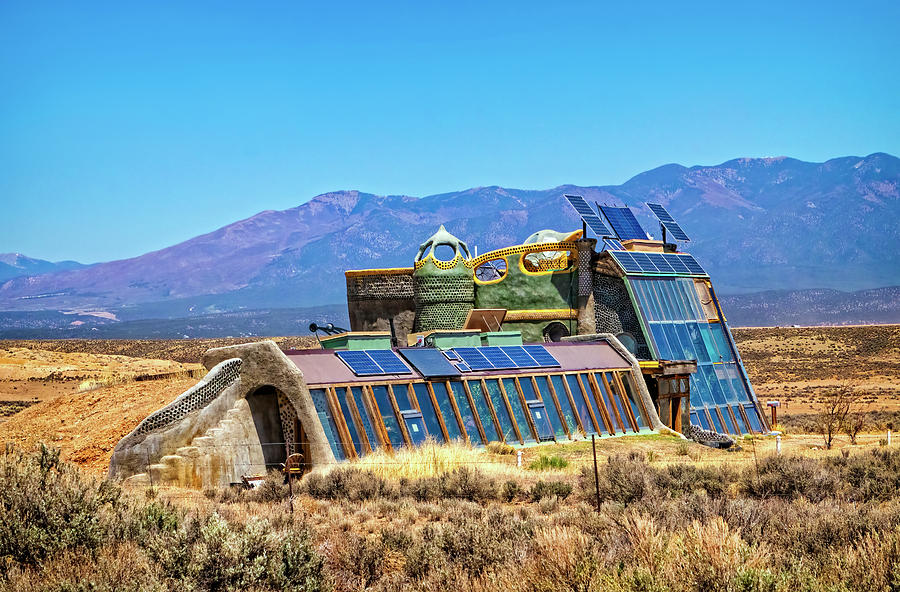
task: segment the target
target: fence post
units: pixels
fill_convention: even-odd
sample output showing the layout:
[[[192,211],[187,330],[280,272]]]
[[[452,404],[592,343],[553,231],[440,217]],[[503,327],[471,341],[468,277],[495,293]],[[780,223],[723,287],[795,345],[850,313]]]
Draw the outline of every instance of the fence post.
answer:
[[[892,434],[892,430],[888,429],[887,434],[887,445],[890,446],[891,444]]]
[[[523,451],[518,449],[517,454],[517,467],[521,468],[522,466],[522,461]]]
[[[595,483],[596,502],[597,510],[599,513],[601,504],[600,501],[599,478],[598,467],[597,463],[596,446],[595,436],[596,435],[592,434],[592,442],[593,460]]]
[[[781,453],[781,435],[776,435],[776,453],[780,455]]]

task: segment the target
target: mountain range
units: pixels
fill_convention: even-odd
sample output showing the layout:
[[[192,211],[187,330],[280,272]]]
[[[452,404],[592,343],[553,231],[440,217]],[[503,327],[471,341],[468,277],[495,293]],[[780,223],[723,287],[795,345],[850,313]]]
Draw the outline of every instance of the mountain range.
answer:
[[[900,284],[900,158],[878,152],[865,157],[843,157],[815,164],[785,157],[734,159],[716,166],[665,165],[636,176],[619,186],[564,186],[543,190],[522,190],[492,186],[423,197],[375,195],[353,190],[325,193],[289,210],[269,210],[168,248],[132,258],[83,267],[70,261],[48,265],[69,266],[26,277],[0,276],[0,311],[94,312],[119,320],[200,316],[230,311],[324,306],[345,301],[344,269],[410,266],[419,244],[442,225],[480,252],[521,243],[530,234],[540,229],[575,230],[581,221],[562,196],[573,192],[602,204],[631,206],[646,231],[659,237],[659,225],[643,202],[662,202],[693,240],[679,247],[691,253],[705,266],[720,294],[742,294],[772,290],[863,290]]]
[[[18,277],[35,276],[60,271],[80,269],[88,267],[75,261],[66,261],[54,262],[28,257],[20,253],[0,253],[0,283]]]

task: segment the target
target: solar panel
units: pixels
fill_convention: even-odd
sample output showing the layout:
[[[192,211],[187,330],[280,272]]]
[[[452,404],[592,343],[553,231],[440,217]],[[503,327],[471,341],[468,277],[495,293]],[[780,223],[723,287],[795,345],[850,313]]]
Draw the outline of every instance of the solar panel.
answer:
[[[706,272],[695,259],[693,256],[686,254],[680,254],[676,256],[684,263],[684,265],[688,268],[692,274],[699,275],[708,275]]]
[[[514,367],[521,368],[531,368],[540,366],[528,353],[522,346],[507,346],[502,348],[504,351],[515,364]]]
[[[380,366],[372,359],[366,351],[339,351],[335,353],[357,376],[380,375],[384,373]]]
[[[437,349],[425,347],[418,347],[414,348],[405,348],[398,351],[424,378],[456,376],[460,376],[460,370],[448,361],[443,352]]]
[[[460,361],[460,359],[457,353],[451,349],[447,349],[449,350],[443,350],[443,354],[445,355],[448,360],[455,361]]]
[[[687,254],[661,253],[651,253],[631,251],[608,251],[627,274],[655,274],[678,275],[699,275],[704,276],[708,275],[702,267],[692,256]]]
[[[604,238],[603,241],[609,250],[624,250],[624,246],[617,239],[609,238]]]
[[[639,224],[631,211],[628,207],[621,208],[608,206],[599,206],[602,212],[620,240],[636,239],[645,240],[650,238]]]
[[[455,350],[462,360],[465,363],[473,370],[491,370],[495,368],[488,359],[481,353],[480,348],[472,347],[465,347],[461,348],[455,348]]]
[[[460,362],[456,364],[457,369],[461,371],[462,372],[471,372],[472,369],[465,363],[464,362]]]
[[[500,369],[511,368],[515,368],[516,366],[507,354],[499,347],[484,347],[480,349],[481,352],[495,368]]]
[[[661,204],[649,203],[646,204],[663,225],[670,235],[680,242],[690,242],[689,238],[680,226]]]
[[[533,359],[542,367],[557,367],[561,365],[556,359],[556,358],[549,353],[543,345],[525,345],[524,348]]]
[[[593,208],[580,196],[568,194],[564,196],[579,214],[586,225],[599,237],[610,236],[611,232],[602,221]]]
[[[386,374],[406,374],[411,372],[397,354],[391,350],[368,350],[367,352],[371,358],[382,370]]]

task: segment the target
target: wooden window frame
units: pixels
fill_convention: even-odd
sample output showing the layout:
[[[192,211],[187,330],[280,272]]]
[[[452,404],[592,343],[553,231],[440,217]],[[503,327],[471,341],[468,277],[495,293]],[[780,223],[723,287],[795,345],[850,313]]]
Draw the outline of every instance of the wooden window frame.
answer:
[[[493,380],[497,380],[504,403],[507,409],[508,415],[513,426],[516,436],[519,440],[520,445],[524,445],[524,439],[513,412],[504,384],[503,379],[498,377],[499,378],[490,378]]]
[[[588,413],[594,427],[594,433],[601,434],[600,426],[589,400],[587,397],[589,396],[584,386],[580,373],[575,372],[570,374],[575,376],[576,381],[580,388],[582,397],[587,408]],[[615,431],[608,431],[609,434],[615,434]]]
[[[455,394],[452,387],[452,383],[449,379],[443,382],[447,390],[449,399],[460,431],[463,438],[466,443],[470,443],[469,437],[462,420],[458,405],[455,399]]]
[[[479,379],[481,386],[482,394],[488,406],[495,428],[495,430],[498,435],[500,442],[506,443],[506,439],[496,411],[488,392],[486,381],[483,377]]]
[[[600,385],[597,381],[596,374],[592,372],[587,373],[589,386],[591,387],[593,397],[602,420],[606,426],[608,434],[613,435],[618,434],[618,429],[613,421],[609,410],[603,397],[603,392]],[[601,377],[602,380],[602,372]]]
[[[469,402],[471,412],[475,421],[476,427],[483,444],[485,446],[488,442],[481,420],[474,402],[474,398],[471,393],[468,379],[465,379],[460,382],[462,382],[467,401]]]
[[[541,441],[532,417],[519,380],[520,376],[514,376],[513,379],[523,410],[525,414],[526,420],[533,435],[536,443],[540,443]],[[528,376],[524,377],[528,379]]]
[[[567,397],[573,412],[577,428],[581,432],[582,436],[586,436],[587,432],[584,427],[572,394],[566,378],[566,374],[558,374],[550,375],[560,377]]]
[[[546,379],[553,403],[556,407],[557,413],[567,437],[571,440],[572,436],[565,417],[558,399],[552,379],[552,375],[541,375]]]
[[[372,453],[373,449],[366,433],[364,424],[350,388],[352,387],[346,386],[336,388],[344,388],[344,396],[351,414],[351,419],[354,423],[361,442],[362,446],[367,454]]]

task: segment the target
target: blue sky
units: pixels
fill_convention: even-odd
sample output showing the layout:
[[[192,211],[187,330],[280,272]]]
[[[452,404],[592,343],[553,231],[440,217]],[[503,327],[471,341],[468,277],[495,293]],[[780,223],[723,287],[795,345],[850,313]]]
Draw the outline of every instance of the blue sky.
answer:
[[[264,210],[290,208],[328,190],[355,189],[382,194],[426,195],[484,185],[539,189],[570,183],[587,185],[618,184],[637,173],[666,163],[715,164],[739,156],[787,155],[811,161],[882,151],[900,155],[900,2],[614,3],[440,3],[183,2],[111,3],[6,1],[0,5],[0,252],[17,251],[40,258],[97,261],[128,257],[164,247]]]

